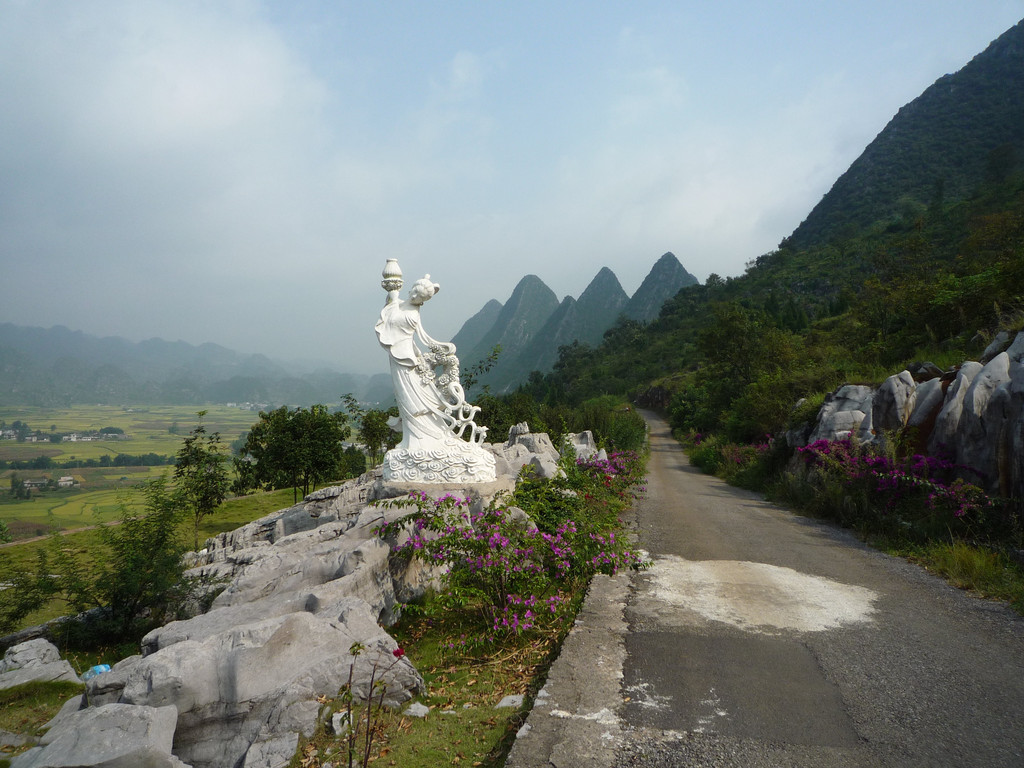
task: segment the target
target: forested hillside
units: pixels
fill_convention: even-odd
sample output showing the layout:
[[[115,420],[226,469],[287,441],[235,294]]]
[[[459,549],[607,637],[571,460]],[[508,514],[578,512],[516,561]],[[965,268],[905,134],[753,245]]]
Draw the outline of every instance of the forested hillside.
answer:
[[[877,383],[911,361],[931,359],[942,368],[979,353],[996,330],[1024,327],[1024,180],[1016,153],[1024,126],[1024,25],[1017,25],[957,74],[945,78],[897,115],[800,227],[779,249],[751,260],[743,276],[724,279],[711,275],[705,284],[683,288],[649,325],[623,319],[607,333],[598,349],[575,343],[563,348],[551,374],[533,378],[524,392],[542,402],[579,402],[601,394],[627,395],[671,410],[676,425],[703,431],[724,431],[735,439],[754,439],[783,428],[798,398],[823,394],[844,382]],[[915,196],[935,188],[938,154],[962,170],[925,203]],[[956,143],[954,159],[942,149]]]
[[[864,229],[914,217],[924,210],[954,203],[971,197],[982,183],[1003,181],[1018,159],[1024,156],[1024,21],[1007,31],[957,73],[940,78],[919,97],[903,107],[789,238],[793,247],[804,248],[845,240]]]

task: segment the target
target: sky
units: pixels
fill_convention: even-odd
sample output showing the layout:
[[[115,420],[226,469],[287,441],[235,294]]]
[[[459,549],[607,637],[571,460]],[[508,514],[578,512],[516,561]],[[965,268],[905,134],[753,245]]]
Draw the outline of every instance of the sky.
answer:
[[[377,2],[221,0],[0,0],[0,322],[46,327],[62,325],[94,335],[208,342],[285,361],[319,361],[343,371],[370,373],[387,369],[372,329],[385,297],[379,280],[386,258],[398,258],[407,286],[428,272],[443,288],[423,309],[423,325],[434,338],[448,339],[491,298],[504,302],[523,275],[536,274],[561,297],[580,294],[602,266],[610,267],[631,295],[659,256],[671,250],[695,277],[742,275],[745,263],[778,247],[899,109],[944,74],[956,71],[1024,16],[1024,0],[654,1]]]

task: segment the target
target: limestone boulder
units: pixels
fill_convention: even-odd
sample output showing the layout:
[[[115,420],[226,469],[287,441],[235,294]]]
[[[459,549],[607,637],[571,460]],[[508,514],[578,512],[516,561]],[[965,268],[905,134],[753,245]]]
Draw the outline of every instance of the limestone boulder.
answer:
[[[971,469],[966,478],[972,482],[979,483],[990,490],[998,489],[998,455],[999,441],[1005,417],[1001,398],[997,398],[993,404],[993,396],[997,390],[1009,381],[1009,357],[1004,351],[991,359],[973,378],[964,396],[956,436],[956,462]],[[990,405],[998,406],[990,409]]]
[[[529,453],[546,458],[553,462],[557,463],[560,457],[558,452],[547,433],[527,433],[521,434],[510,435],[509,440],[505,446],[509,446],[517,445],[525,447]]]
[[[1010,334],[1006,331],[999,331],[982,353],[980,360],[983,365],[986,364],[1002,352],[1006,350],[1010,343]]]
[[[1005,350],[1011,363],[1024,363],[1024,332],[1018,332],[1010,346]]]
[[[110,704],[80,710],[66,717],[58,727],[52,729],[42,737],[39,746],[13,759],[11,768],[80,768],[86,766],[97,768],[190,768],[171,753],[178,714],[174,706],[157,707]]]
[[[506,475],[514,477],[518,475],[522,468],[528,464],[534,456],[524,445],[514,444],[492,444],[488,446],[496,458],[496,465],[502,468]]]
[[[1000,485],[999,490],[1002,496],[1024,498],[1024,448],[1024,364],[1011,361],[1009,368],[1009,380],[997,392],[996,397],[1000,402],[1004,415],[1003,431],[1000,437],[999,466]]]
[[[587,430],[579,433],[572,433],[565,436],[565,446],[572,448],[575,456],[579,459],[587,460],[593,458],[599,450],[592,431]]]
[[[365,697],[372,671],[386,683],[385,706],[397,706],[422,691],[423,680],[406,659],[392,656],[397,643],[376,624],[376,618],[363,601],[353,598],[340,608],[339,617],[332,620],[303,611],[231,628],[200,640],[181,640],[130,665],[120,697],[120,703],[156,707],[174,704],[179,714],[175,744],[177,755],[197,768],[244,764],[266,766],[287,764],[256,760],[259,755],[278,754],[283,739],[289,743],[295,734],[310,735],[316,723],[318,695],[334,695],[348,680],[350,667],[354,666],[355,694]],[[355,642],[368,649],[356,657],[348,652]]]
[[[935,425],[929,438],[927,446],[929,454],[937,456],[948,455],[956,456],[956,448],[957,432],[963,407],[963,403],[972,380],[983,367],[980,363],[969,361],[963,364],[956,374],[954,379],[947,389],[942,407],[935,421]]]
[[[45,638],[37,638],[9,647],[0,663],[0,690],[30,682],[66,681],[71,682],[81,682],[70,663],[60,657],[59,650]]]
[[[938,378],[932,378],[918,384],[916,391],[913,408],[907,422],[908,427],[920,429],[932,423],[941,409],[944,401],[945,389],[943,381]]]
[[[896,433],[907,424],[914,408],[918,385],[909,371],[905,370],[898,374],[887,378],[877,390],[872,400],[871,427],[876,437],[880,438],[887,433]]]
[[[557,462],[551,460],[548,456],[534,455],[531,459],[528,465],[535,476],[544,479],[553,479],[559,476],[562,471]]]
[[[823,439],[832,441],[846,438],[856,433],[865,419],[872,409],[873,390],[869,387],[861,385],[845,385],[827,396],[819,412],[816,425],[808,439],[809,444]]]

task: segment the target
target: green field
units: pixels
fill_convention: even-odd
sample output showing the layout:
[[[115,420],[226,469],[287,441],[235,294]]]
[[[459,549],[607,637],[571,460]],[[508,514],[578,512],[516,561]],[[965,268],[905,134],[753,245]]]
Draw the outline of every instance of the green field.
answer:
[[[128,408],[108,406],[75,406],[70,408],[0,407],[0,420],[10,423],[20,420],[35,430],[60,433],[97,431],[105,427],[120,427],[129,439],[88,442],[34,443],[0,440],[0,460],[25,462],[46,455],[59,464],[74,459],[99,459],[103,456],[157,454],[173,458],[182,445],[183,439],[198,422],[197,409],[191,406],[155,406]],[[16,540],[45,534],[54,526],[61,530],[80,528],[115,519],[122,503],[135,507],[142,502],[139,489],[147,481],[173,473],[173,464],[153,467],[136,467],[56,468],[44,470],[16,470],[21,480],[73,476],[80,483],[76,488],[34,492],[30,500],[10,500],[7,493],[14,470],[0,471],[0,516]],[[208,406],[203,422],[208,432],[219,432],[226,446],[246,432],[259,417],[255,412],[222,406]]]
[[[292,505],[292,489],[286,489],[270,492],[260,493],[228,500],[211,515],[202,521],[200,527],[200,542],[221,532],[233,530],[251,521]],[[53,544],[47,536],[45,539],[0,545],[0,566],[14,570],[33,570],[39,551]],[[91,560],[90,552],[101,547],[100,534],[95,528],[67,535],[61,538],[62,543],[78,553],[77,558],[85,564]],[[21,626],[29,627],[66,614],[68,606],[55,599],[38,611],[26,617]],[[183,536],[191,540],[191,520],[183,520]]]

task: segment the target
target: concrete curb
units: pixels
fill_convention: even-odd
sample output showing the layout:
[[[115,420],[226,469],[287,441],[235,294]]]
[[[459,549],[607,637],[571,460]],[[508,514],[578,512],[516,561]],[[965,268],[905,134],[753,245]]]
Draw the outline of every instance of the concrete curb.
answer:
[[[623,616],[631,581],[631,572],[622,572],[613,577],[599,574],[592,581],[582,608],[524,725],[521,729],[505,764],[506,768],[609,768],[613,766],[621,732],[622,685],[627,625]]]

